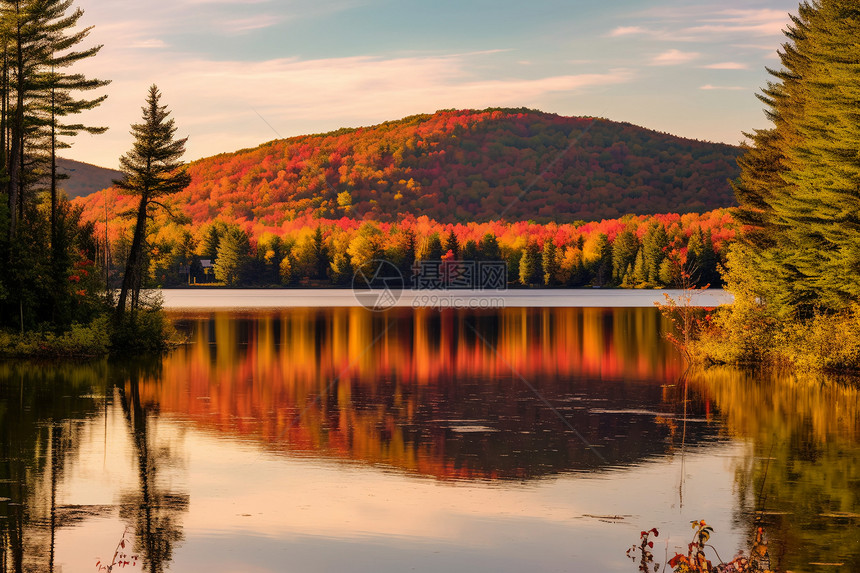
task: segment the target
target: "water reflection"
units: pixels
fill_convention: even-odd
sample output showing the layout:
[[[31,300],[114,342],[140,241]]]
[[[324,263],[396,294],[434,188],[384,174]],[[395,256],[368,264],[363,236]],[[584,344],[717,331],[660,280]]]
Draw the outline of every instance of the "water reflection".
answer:
[[[37,364],[0,364],[0,468],[0,561],[5,571],[55,571],[54,539],[58,528],[73,526],[87,516],[98,515],[104,508],[97,507],[83,508],[57,504],[57,486],[73,468],[74,450],[80,442],[82,425],[96,414],[99,404],[95,396],[103,392],[107,367],[105,361],[93,364],[47,367]]]
[[[223,313],[181,316],[179,322],[192,342],[156,363],[54,365],[0,362],[0,571],[94,571],[98,557],[108,562],[125,527],[144,571],[283,571],[285,550],[296,570],[402,570],[406,562],[417,570],[461,569],[519,571],[527,567],[560,571],[575,563],[592,570],[629,571],[622,549],[645,527],[658,526],[679,550],[685,543],[689,519],[704,518],[716,524],[721,553],[738,548],[758,515],[772,534],[772,555],[784,570],[860,571],[857,531],[860,413],[857,386],[721,369],[696,374],[680,385],[681,363],[659,336],[665,325],[652,309],[512,309],[490,313],[398,309],[385,314],[338,308],[241,315]]]
[[[161,378],[161,363],[128,363],[117,367],[119,379],[126,381],[118,389],[121,406],[131,432],[133,451],[137,467],[138,483],[120,493],[119,516],[131,525],[137,541],[135,548],[139,552],[147,571],[158,573],[166,571],[172,558],[174,546],[184,538],[179,517],[189,508],[189,497],[187,493],[173,491],[161,478],[159,470],[174,467],[179,463],[176,450],[163,440],[158,443],[152,434],[156,431],[151,419],[159,415],[158,405],[141,401],[140,390],[141,380],[157,380]]]
[[[776,558],[781,570],[817,570],[809,563],[841,563],[841,571],[860,571],[860,432],[860,390],[854,381],[841,381],[818,377],[746,372],[727,368],[716,368],[697,375],[697,381],[711,392],[723,415],[728,433],[753,443],[752,455],[738,462],[735,469],[738,488],[738,524],[749,524],[755,517],[771,532],[774,539],[771,555]],[[834,565],[819,565],[820,570],[834,571]]]
[[[681,364],[660,338],[660,316],[649,308],[614,313],[603,309],[513,309],[495,313],[415,311],[376,314],[355,308],[276,313],[239,318],[224,314],[188,318],[181,323],[194,342],[167,358],[161,378],[141,385],[142,399],[209,428],[255,437],[271,449],[294,453],[302,451],[387,465],[440,478],[529,478],[566,471],[585,471],[640,462],[644,458],[668,453],[680,439],[673,438],[682,404],[675,388]],[[707,424],[707,402],[698,401],[691,411],[697,422],[689,427],[689,443],[716,439],[716,426]]]

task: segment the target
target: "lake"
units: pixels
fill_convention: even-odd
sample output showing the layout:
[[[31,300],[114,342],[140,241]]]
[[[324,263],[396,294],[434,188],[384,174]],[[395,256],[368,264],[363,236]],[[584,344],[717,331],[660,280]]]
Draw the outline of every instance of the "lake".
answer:
[[[624,555],[642,530],[656,527],[655,560],[685,549],[692,536],[690,520],[704,519],[716,529],[711,541],[725,560],[747,545],[757,520],[766,528],[773,560],[781,570],[843,572],[860,571],[860,395],[852,383],[718,368],[684,374],[683,363],[662,336],[668,325],[655,308],[513,307],[477,310],[398,307],[379,313],[351,304],[326,304],[319,296],[313,307],[195,310],[196,305],[167,304],[189,343],[161,359],[55,364],[0,362],[0,529],[3,571],[96,572],[122,553],[126,571],[222,572],[579,571],[636,572],[636,565]],[[254,306],[242,300],[232,308]]]

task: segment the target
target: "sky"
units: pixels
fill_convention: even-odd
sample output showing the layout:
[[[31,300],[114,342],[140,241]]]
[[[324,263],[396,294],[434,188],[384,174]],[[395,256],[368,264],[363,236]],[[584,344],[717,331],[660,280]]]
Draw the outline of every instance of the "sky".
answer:
[[[110,127],[106,135],[77,135],[66,157],[111,168],[132,143],[128,127],[139,120],[149,85],[157,84],[182,136],[188,137],[186,161],[255,146],[273,139],[374,124],[449,108],[527,107],[558,114],[604,117],[686,137],[737,144],[745,131],[768,126],[756,93],[769,79],[765,67],[779,68],[777,50],[785,39],[782,31],[797,8],[797,0],[655,0],[121,0],[75,0],[84,13],[79,25],[93,27],[82,46],[103,45],[99,55],[77,64],[74,70],[112,83],[103,90],[109,97],[103,105],[80,118],[88,124]]]

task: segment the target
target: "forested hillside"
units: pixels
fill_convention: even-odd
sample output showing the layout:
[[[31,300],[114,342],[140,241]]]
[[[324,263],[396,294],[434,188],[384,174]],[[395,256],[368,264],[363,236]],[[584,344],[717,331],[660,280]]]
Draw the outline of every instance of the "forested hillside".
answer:
[[[220,216],[240,222],[251,220],[273,227],[303,215],[326,218],[346,217],[382,221],[398,220],[403,214],[425,215],[440,222],[490,221],[495,219],[548,221],[598,220],[628,214],[701,212],[734,204],[729,179],[737,176],[736,158],[740,150],[732,146],[689,140],[606,119],[567,117],[523,109],[518,110],[448,111],[410,117],[376,126],[274,141],[258,147],[199,160],[190,166],[191,185],[172,199],[198,225]],[[101,209],[99,196],[84,201],[86,209]]]
[[[57,164],[58,172],[69,177],[59,181],[59,186],[65,191],[69,198],[82,197],[100,191],[113,185],[113,180],[119,179],[122,174],[118,171],[64,158],[57,158]]]

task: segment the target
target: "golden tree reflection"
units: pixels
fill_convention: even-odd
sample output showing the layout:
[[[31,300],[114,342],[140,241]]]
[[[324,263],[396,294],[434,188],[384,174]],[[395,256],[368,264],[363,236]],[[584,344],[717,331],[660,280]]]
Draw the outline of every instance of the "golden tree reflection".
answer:
[[[810,570],[812,563],[841,563],[844,571],[860,571],[860,548],[857,533],[860,522],[860,393],[856,380],[845,382],[824,377],[779,373],[758,373],[728,368],[712,368],[696,376],[698,387],[710,394],[725,419],[726,430],[733,438],[750,442],[750,455],[737,465],[736,477],[739,502],[738,525],[746,527],[755,520],[763,524],[777,541],[770,555],[778,559],[779,570]]]
[[[611,402],[625,409],[635,402],[660,404],[660,385],[677,377],[682,365],[671,349],[660,341],[661,317],[653,309],[507,309],[495,313],[397,309],[380,315],[360,308],[296,309],[237,317],[229,312],[188,316],[182,320],[193,340],[165,360],[160,382],[140,385],[143,400],[158,403],[163,411],[178,412],[205,426],[256,436],[272,449],[294,453],[308,451],[391,466],[443,478],[518,478],[602,466],[600,460],[533,395],[518,376],[536,385],[590,443],[600,443],[613,463],[624,464],[667,449],[666,430],[651,417],[628,417],[590,411]]]

